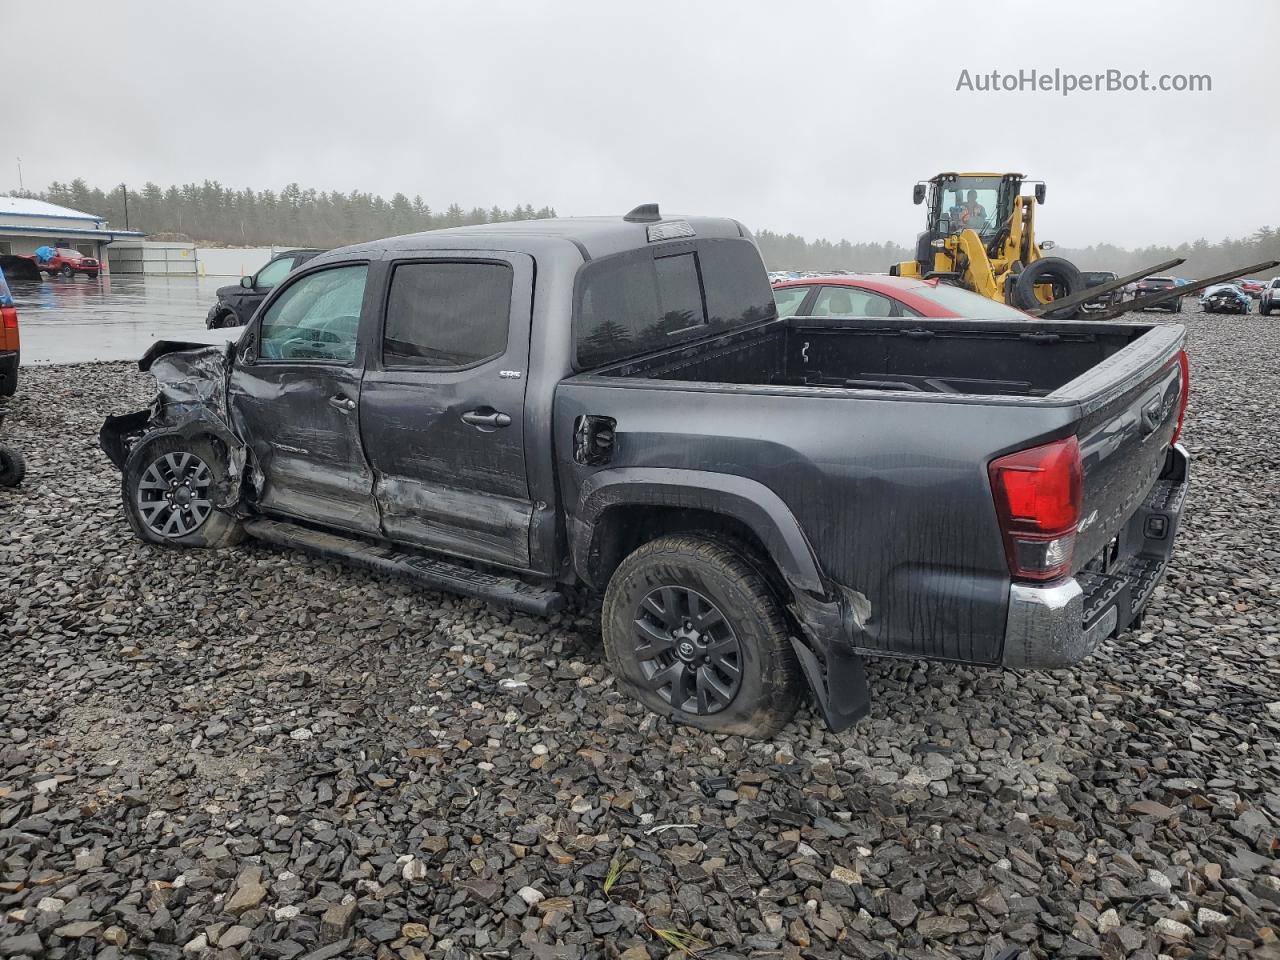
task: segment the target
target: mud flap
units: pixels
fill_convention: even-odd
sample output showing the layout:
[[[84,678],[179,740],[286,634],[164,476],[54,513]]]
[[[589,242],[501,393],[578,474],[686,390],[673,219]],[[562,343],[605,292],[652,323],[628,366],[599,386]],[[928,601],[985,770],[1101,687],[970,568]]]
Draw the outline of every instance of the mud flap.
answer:
[[[818,708],[832,733],[843,731],[868,714],[870,706],[869,689],[866,680],[863,657],[833,648],[828,650],[828,662],[825,668],[811,649],[793,636],[791,642],[808,681]]]

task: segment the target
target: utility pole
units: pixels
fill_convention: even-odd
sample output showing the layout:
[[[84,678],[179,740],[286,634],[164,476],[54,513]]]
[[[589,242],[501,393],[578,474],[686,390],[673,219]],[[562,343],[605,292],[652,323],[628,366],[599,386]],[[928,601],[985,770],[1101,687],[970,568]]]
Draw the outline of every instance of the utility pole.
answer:
[[[121,187],[123,196],[124,206],[125,229],[129,231],[128,199],[127,198],[127,186],[122,182]]]
[[[17,157],[17,163],[19,180],[20,192],[25,192],[25,187],[23,181],[21,158]]]

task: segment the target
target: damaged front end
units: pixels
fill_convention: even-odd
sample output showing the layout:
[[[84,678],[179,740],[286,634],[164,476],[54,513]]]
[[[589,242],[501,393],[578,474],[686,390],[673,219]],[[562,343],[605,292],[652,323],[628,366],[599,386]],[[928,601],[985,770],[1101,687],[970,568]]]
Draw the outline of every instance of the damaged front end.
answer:
[[[132,452],[141,444],[158,437],[209,437],[216,441],[226,456],[225,481],[216,488],[215,507],[230,511],[240,500],[247,449],[232,427],[228,404],[228,386],[235,346],[230,343],[218,346],[181,341],[162,340],[152,345],[139,361],[139,369],[154,375],[158,386],[157,396],[149,408],[118,416],[108,416],[100,430],[99,443],[111,462],[123,472]]]

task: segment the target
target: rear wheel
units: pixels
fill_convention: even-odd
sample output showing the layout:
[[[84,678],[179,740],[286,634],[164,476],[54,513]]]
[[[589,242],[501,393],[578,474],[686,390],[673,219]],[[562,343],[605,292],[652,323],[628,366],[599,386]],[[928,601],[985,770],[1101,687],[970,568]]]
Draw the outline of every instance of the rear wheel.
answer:
[[[767,739],[781,730],[793,716],[802,692],[799,673],[781,604],[755,568],[732,546],[703,536],[683,534],[663,537],[643,545],[623,560],[611,579],[605,596],[602,625],[606,655],[623,688],[647,707],[680,723],[715,732]]]
[[[146,542],[171,546],[219,548],[233,545],[243,539],[243,527],[236,518],[214,506],[215,491],[223,477],[218,473],[224,460],[208,439],[162,437],[149,442],[143,441],[129,454],[122,477],[122,493],[126,514],[136,535]]]
[[[21,483],[26,473],[26,466],[25,459],[16,449],[0,444],[0,487],[16,487]]]

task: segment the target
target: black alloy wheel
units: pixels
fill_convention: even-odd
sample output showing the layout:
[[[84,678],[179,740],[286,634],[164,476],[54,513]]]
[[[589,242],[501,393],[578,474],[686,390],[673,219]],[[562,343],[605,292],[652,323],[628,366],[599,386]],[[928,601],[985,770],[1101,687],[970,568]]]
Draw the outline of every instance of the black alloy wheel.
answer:
[[[185,537],[199,529],[209,517],[213,509],[210,493],[213,477],[208,465],[194,454],[185,452],[168,452],[155,459],[144,471],[136,489],[138,511],[143,523],[155,534],[166,539]]]
[[[704,716],[716,713],[731,705],[741,689],[743,672],[742,647],[733,629],[715,604],[697,591],[681,586],[662,586],[646,594],[635,613],[635,653],[645,680],[671,706],[693,715]]]

